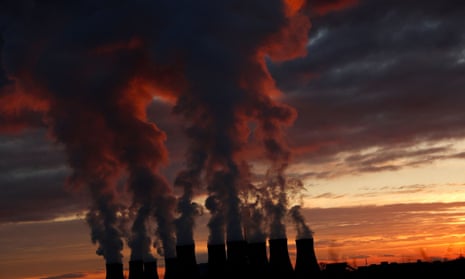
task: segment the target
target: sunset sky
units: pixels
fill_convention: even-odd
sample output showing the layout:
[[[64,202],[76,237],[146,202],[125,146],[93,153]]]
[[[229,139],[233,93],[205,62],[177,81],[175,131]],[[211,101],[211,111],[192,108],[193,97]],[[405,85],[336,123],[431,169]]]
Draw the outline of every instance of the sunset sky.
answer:
[[[70,0],[5,0],[0,2],[0,278],[56,279],[73,278],[104,279],[105,259],[97,253],[86,214],[103,203],[106,209],[114,207],[112,192],[123,204],[144,203],[144,197],[154,197],[167,206],[156,212],[166,218],[164,209],[170,208],[169,193],[180,198],[183,188],[173,188],[181,170],[194,170],[202,155],[209,156],[202,166],[213,185],[220,169],[232,165],[237,168],[237,183],[259,181],[268,175],[269,162],[289,180],[288,206],[299,205],[314,238],[317,258],[320,263],[343,261],[355,266],[382,262],[453,259],[461,255],[465,246],[465,31],[465,1],[346,0],[184,1]],[[205,203],[209,194],[222,192],[204,185],[196,189],[192,200],[202,206],[203,215],[196,217],[194,235],[198,262],[206,262],[210,212]],[[291,259],[295,260],[294,242],[297,232],[290,218],[285,218]],[[148,176],[158,185],[150,191],[134,186]],[[125,269],[131,256],[126,239],[122,238]],[[151,253],[163,263],[163,258],[153,248]]]

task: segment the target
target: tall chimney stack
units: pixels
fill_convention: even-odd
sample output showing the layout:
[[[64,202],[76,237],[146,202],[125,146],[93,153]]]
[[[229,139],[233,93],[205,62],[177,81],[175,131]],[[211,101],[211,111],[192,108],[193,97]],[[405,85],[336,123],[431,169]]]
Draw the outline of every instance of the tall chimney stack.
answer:
[[[270,272],[278,278],[284,278],[288,279],[290,278],[294,278],[294,272],[293,267],[291,263],[288,251],[287,238],[282,238],[280,239],[269,239],[270,257],[269,263],[270,267]]]
[[[143,263],[143,279],[159,279],[157,267],[157,260],[155,259],[150,260],[152,261],[147,261]]]
[[[197,279],[201,278],[197,264],[195,253],[195,244],[187,244],[185,245],[177,245],[176,248],[177,257],[179,270],[179,274],[181,278]]]
[[[243,277],[249,274],[248,266],[247,249],[247,242],[244,240],[239,240],[235,241],[227,241],[227,273],[228,277],[233,278]]]
[[[106,279],[124,279],[123,270],[123,264],[121,263],[106,263]]]
[[[296,239],[296,245],[297,253],[296,257],[295,274],[297,279],[320,278],[320,270],[314,249],[314,242],[313,238],[308,238],[304,239]]]
[[[251,275],[251,278],[270,278],[271,273],[269,271],[269,264],[267,255],[267,251],[266,242],[252,242],[247,245],[249,263],[249,267]]]
[[[177,258],[165,258],[165,270],[164,279],[178,279],[182,278],[179,276],[179,270]]]
[[[141,260],[130,260],[129,263],[129,275],[128,279],[142,279],[143,277],[143,261]]]
[[[216,279],[224,277],[226,269],[226,250],[224,244],[207,244],[208,256],[208,272],[207,279]]]

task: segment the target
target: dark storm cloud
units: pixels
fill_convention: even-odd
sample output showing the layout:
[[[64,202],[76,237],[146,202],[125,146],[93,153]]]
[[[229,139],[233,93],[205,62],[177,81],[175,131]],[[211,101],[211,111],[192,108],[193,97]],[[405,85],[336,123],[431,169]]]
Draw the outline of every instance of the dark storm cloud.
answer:
[[[291,130],[293,142],[297,150],[312,162],[330,162],[332,156],[345,152],[356,153],[368,147],[379,148],[379,153],[355,162],[365,164],[353,171],[378,171],[376,162],[389,159],[412,157],[406,164],[441,154],[441,148],[445,151],[449,147],[443,146],[436,149],[425,148],[424,156],[414,151],[404,154],[405,150],[420,143],[451,139],[461,139],[465,137],[465,112],[462,105],[465,101],[465,36],[462,29],[465,24],[465,4],[461,1],[377,1],[361,1],[356,5],[336,13],[313,17],[307,57],[286,63],[272,65],[272,71],[283,91],[287,93],[288,101],[298,109],[300,115]],[[352,158],[345,163],[353,163]],[[402,166],[387,167],[396,169]]]
[[[446,158],[464,158],[463,154],[448,145],[421,148],[416,150],[407,149],[418,143],[446,139],[460,139],[464,137],[465,112],[462,106],[465,102],[465,36],[462,29],[465,24],[465,4],[460,1],[424,1],[420,4],[409,1],[371,1],[328,1],[336,5],[345,2],[354,4],[343,10],[313,14],[307,57],[291,62],[269,63],[273,75],[292,106],[298,109],[298,117],[288,136],[300,154],[297,159],[330,164],[333,156],[349,150],[350,155],[343,160],[350,172],[392,170]],[[202,53],[204,57],[222,57],[222,53],[207,41],[197,37],[195,28],[209,27],[211,32],[219,32],[210,23],[211,19],[201,16],[210,8],[188,3],[180,10],[166,0],[163,7],[179,15],[169,20],[168,15],[155,14],[172,24],[171,32],[152,28],[158,17],[150,17],[149,1],[136,1],[135,6],[138,13],[131,13],[123,1],[114,1],[116,9],[107,14],[103,8],[106,1],[71,1],[60,7],[70,18],[63,17],[58,20],[63,23],[76,16],[88,15],[85,20],[78,20],[66,26],[54,25],[45,17],[42,23],[48,26],[42,33],[31,31],[30,39],[38,40],[43,36],[52,48],[43,54],[51,64],[39,63],[35,69],[53,90],[70,94],[79,93],[81,86],[70,87],[69,83],[76,82],[77,72],[86,70],[85,59],[95,57],[84,50],[100,45],[103,35],[113,43],[94,51],[109,52],[137,45],[137,41],[131,41],[130,27],[138,26],[138,35],[159,37],[163,43],[146,42],[154,53],[169,53],[166,57],[152,56],[148,57],[165,63],[177,50],[172,46],[183,45],[193,53]],[[31,220],[53,218],[52,210],[70,204],[71,198],[63,188],[63,180],[67,174],[58,151],[50,151],[38,136],[22,138],[12,136],[3,138],[0,147],[1,184],[7,191],[0,196],[2,208],[19,210],[14,220]],[[171,182],[180,168],[186,143],[178,124],[171,114],[171,105],[156,102],[149,107],[148,118],[156,122],[167,134],[170,165],[165,171]],[[112,62],[104,59],[96,61],[92,73],[103,73],[97,77],[88,74],[82,81],[91,88],[86,95],[97,104],[104,99],[92,98],[92,94],[116,85],[103,88],[98,84],[126,74],[124,65],[130,57],[122,57]],[[10,9],[7,17],[0,10],[0,32],[17,17],[31,9],[33,1],[3,1],[0,6]],[[7,34],[11,42],[7,50],[12,56],[0,58],[0,64],[7,64],[9,72],[14,73],[18,70],[10,61],[25,62],[30,58],[14,54],[22,51],[32,56],[37,54],[16,48],[23,39],[10,30]],[[37,111],[14,115],[17,122],[12,121],[11,115],[0,114],[0,130],[7,124],[43,126],[42,113]],[[194,77],[223,62],[235,65],[239,62],[233,59],[222,61],[199,60],[192,55],[189,73]],[[248,34],[248,22],[238,22],[247,41],[253,42],[255,34]],[[338,175],[332,172],[308,172],[306,176],[324,178]],[[242,33],[224,37],[231,50]],[[213,72],[211,89],[221,88],[223,82]],[[0,87],[11,83],[0,66]],[[13,207],[20,196],[29,202],[27,208]],[[48,37],[58,28],[66,28],[68,32],[59,32],[60,37]],[[189,17],[200,18],[196,26],[187,24]],[[378,152],[368,153],[358,152],[367,147],[377,148]],[[34,196],[50,206],[46,208],[33,202]],[[402,159],[402,165],[388,165],[395,159]],[[109,27],[110,22],[121,22],[117,28]],[[70,51],[56,54],[55,50],[64,48]],[[196,63],[205,63],[203,69],[195,68]],[[13,221],[7,214],[0,217],[6,221]],[[204,96],[214,99],[216,90],[210,90],[212,96]],[[75,66],[64,70],[63,63]],[[88,12],[100,10],[97,17]],[[16,26],[14,31],[21,31],[21,26]],[[70,95],[62,94],[64,100]],[[73,209],[71,205],[64,213]],[[119,30],[117,34],[110,30]]]
[[[4,41],[2,63],[16,90],[15,99],[8,96],[5,89],[1,90],[3,100],[8,101],[1,111],[8,116],[15,114],[14,106],[24,97],[33,107],[41,100],[50,136],[56,143],[62,144],[70,171],[65,184],[77,192],[90,195],[86,200],[91,203],[87,219],[91,227],[92,241],[99,245],[97,252],[111,262],[121,260],[122,234],[129,234],[118,227],[120,221],[116,213],[122,206],[123,202],[116,193],[124,190],[117,181],[123,172],[127,173],[128,196],[132,197],[131,206],[135,208],[148,208],[147,212],[140,211],[132,231],[143,232],[131,237],[130,245],[139,245],[139,238],[146,238],[144,225],[149,216],[154,216],[158,225],[156,235],[164,245],[157,245],[159,252],[172,256],[174,252],[171,229],[172,209],[175,203],[167,182],[158,172],[158,167],[166,162],[167,153],[164,145],[165,135],[155,124],[147,121],[145,110],[152,99],[151,93],[140,88],[157,83],[161,89],[168,81],[162,77],[166,71],[153,66],[150,53],[159,18],[165,18],[159,11],[163,4],[143,1],[30,1],[31,5],[21,6],[19,14],[11,12],[2,34]]]
[[[82,210],[82,204],[78,203],[77,197],[62,186],[69,172],[62,151],[45,140],[43,131],[32,131],[19,136],[0,136],[0,183],[1,187],[0,204],[0,223],[7,222],[36,221],[47,220],[72,214]]]
[[[191,226],[193,187],[199,185],[202,178],[209,196],[205,206],[212,212],[211,240],[217,242],[243,239],[240,216],[241,204],[238,193],[241,189],[242,161],[250,137],[259,142],[268,165],[266,187],[275,189],[267,198],[273,227],[283,224],[288,186],[284,173],[290,161],[290,150],[285,139],[284,128],[292,124],[296,114],[293,108],[275,98],[281,94],[267,68],[266,61],[283,61],[306,55],[305,46],[310,25],[305,9],[306,1],[263,0],[255,1],[204,1],[200,4],[187,1],[108,0],[61,1],[40,1],[2,2],[7,14],[1,16],[2,68],[8,77],[0,90],[0,99],[4,104],[0,109],[9,124],[13,118],[23,119],[23,109],[37,111],[52,140],[62,145],[69,170],[65,185],[81,194],[88,195],[89,209],[85,219],[90,226],[92,242],[98,245],[97,252],[108,262],[122,261],[123,238],[127,237],[133,260],[149,257],[152,237],[159,254],[169,258],[175,255],[175,237],[192,241],[193,232],[185,230],[187,237],[174,228],[175,198],[167,181],[160,171],[168,163],[168,151],[165,145],[166,135],[155,123],[168,113],[158,111],[148,118],[146,110],[155,97],[172,103],[175,113],[182,117],[189,141],[187,154],[183,159],[187,167],[179,172],[173,184],[184,188],[180,210],[182,222]],[[153,218],[157,224],[156,236],[148,236],[148,223]],[[34,169],[21,172],[22,178],[36,175]],[[123,219],[126,213],[134,220],[130,228]],[[33,182],[26,179],[17,183]]]

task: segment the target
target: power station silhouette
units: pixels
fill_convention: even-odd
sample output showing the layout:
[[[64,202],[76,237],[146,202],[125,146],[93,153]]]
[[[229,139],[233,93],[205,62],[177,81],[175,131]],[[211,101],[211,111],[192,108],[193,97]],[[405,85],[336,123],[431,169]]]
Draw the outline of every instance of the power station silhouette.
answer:
[[[194,244],[188,245],[180,245],[176,247],[176,258],[165,258],[165,273],[163,277],[158,274],[158,265],[156,258],[149,261],[129,261],[129,273],[127,278],[124,275],[122,263],[106,263],[106,279],[237,279],[252,279],[271,278],[294,279],[338,279],[391,278],[396,276],[433,277],[451,278],[465,275],[465,258],[461,256],[453,260],[426,262],[420,261],[405,263],[389,263],[373,264],[354,268],[344,262],[331,263],[319,265],[316,257],[313,238],[296,239],[296,256],[295,267],[291,262],[288,250],[288,242],[286,238],[280,239],[269,239],[268,244],[263,242],[230,241],[225,244],[207,244],[208,258],[206,263],[197,263]]]
[[[268,239],[268,247],[266,242],[229,241],[224,244],[207,244],[208,258],[207,264],[197,264],[195,252],[195,244],[189,245],[177,245],[176,250],[176,258],[165,258],[165,270],[164,279],[190,279],[251,278],[283,278],[290,279],[319,278],[321,271],[315,254],[313,238],[296,240],[296,262],[294,268],[291,262],[288,250],[288,241],[285,237],[281,239]],[[148,261],[129,261],[129,275],[127,279],[161,279],[157,270],[157,260]],[[106,279],[126,279],[124,276],[122,263],[106,263]]]

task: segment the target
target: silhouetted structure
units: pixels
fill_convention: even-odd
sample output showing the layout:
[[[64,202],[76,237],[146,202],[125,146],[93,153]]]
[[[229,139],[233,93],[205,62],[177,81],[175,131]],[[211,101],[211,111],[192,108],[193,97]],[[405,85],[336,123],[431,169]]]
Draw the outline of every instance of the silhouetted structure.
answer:
[[[156,259],[152,259],[154,260],[144,262],[143,265],[144,270],[143,271],[143,279],[159,279],[157,267],[157,261]]]
[[[269,258],[268,260],[266,242],[250,243],[243,241],[232,241],[225,244],[211,244],[207,245],[208,253],[208,263],[196,264],[194,245],[184,245],[176,247],[177,258],[165,258],[165,276],[161,279],[246,279],[271,278],[294,279],[362,279],[385,278],[403,278],[407,276],[414,278],[436,277],[445,279],[452,278],[460,278],[465,276],[465,258],[461,257],[454,260],[446,261],[425,262],[420,260],[412,263],[394,263],[383,262],[378,265],[361,266],[357,268],[350,266],[347,262],[323,263],[319,264],[316,257],[313,238],[295,240],[297,249],[295,268],[292,267],[289,255],[287,239],[269,239]],[[129,279],[159,279],[156,258],[149,262],[129,261]],[[106,268],[106,279],[125,279],[123,273],[123,263],[107,263]]]
[[[208,273],[207,277],[210,279],[215,279],[224,277],[225,272],[226,268],[226,252],[225,245],[223,244],[209,244],[207,245],[208,255]]]
[[[247,241],[227,241],[227,272],[226,274],[228,278],[233,278],[244,277],[249,275],[248,267],[247,250]]]
[[[295,268],[294,268],[296,279],[320,278],[320,268],[316,256],[314,249],[314,241],[312,237],[307,239],[298,239],[294,242],[296,242],[296,249],[297,251]]]
[[[378,265],[371,265],[357,268],[352,272],[346,272],[346,278],[363,278],[361,279],[378,277],[382,273],[384,276],[394,278],[394,276],[402,278],[408,275],[412,278],[431,278],[429,277],[438,278],[461,278],[465,276],[465,259],[461,257],[455,260],[440,262],[441,261],[425,262],[418,260],[417,262],[407,263],[390,263],[384,262]]]
[[[165,270],[164,279],[177,279],[181,278],[180,275],[180,270],[179,270],[177,258],[165,258]]]
[[[267,249],[266,242],[255,242],[253,243],[248,243],[247,247],[248,249],[249,270],[252,278],[269,278],[270,273],[269,270],[269,264],[267,254]]]
[[[294,278],[294,271],[289,257],[287,239],[284,238],[280,239],[269,239],[269,248],[270,256],[269,260],[270,268],[271,273],[278,278],[285,278],[287,279]]]
[[[128,279],[142,279],[143,277],[143,269],[144,271],[143,265],[143,261],[141,260],[132,260],[130,261],[129,262],[129,275]]]
[[[121,263],[106,263],[106,279],[124,279],[123,270],[123,264]]]
[[[176,246],[176,250],[178,263],[179,273],[180,278],[199,279],[200,275],[196,259],[195,250],[195,244],[188,245],[180,245]]]

